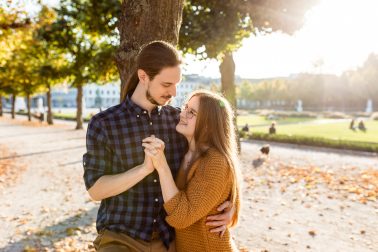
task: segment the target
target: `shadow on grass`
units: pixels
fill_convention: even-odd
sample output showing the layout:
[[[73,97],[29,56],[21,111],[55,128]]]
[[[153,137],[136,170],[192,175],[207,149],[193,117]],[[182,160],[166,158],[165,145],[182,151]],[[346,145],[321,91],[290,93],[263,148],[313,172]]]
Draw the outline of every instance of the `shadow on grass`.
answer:
[[[63,221],[51,226],[48,226],[42,229],[32,233],[27,234],[27,237],[9,244],[4,247],[0,248],[0,251],[5,252],[16,252],[29,251],[27,247],[34,248],[29,250],[31,251],[55,251],[54,243],[58,242],[68,237],[77,237],[74,232],[79,231],[83,233],[95,233],[96,231],[94,227],[92,228],[93,222],[95,224],[98,207],[96,206],[88,211],[79,213],[76,215],[68,218]],[[91,236],[88,241],[84,241],[84,243],[92,244],[92,242],[95,238],[95,235]]]
[[[377,157],[378,155],[377,153],[364,151],[360,150],[353,150],[337,148],[314,146],[302,144],[291,143],[275,142],[277,141],[260,140],[242,139],[241,142],[254,144],[259,144],[262,146],[268,144],[274,149],[275,146],[283,148],[287,148],[296,149],[306,152],[313,152],[315,156],[318,153],[332,153],[342,155],[347,155],[359,157]]]
[[[81,160],[76,161],[70,162],[65,163],[57,164],[62,167],[67,166],[73,165],[80,164],[84,161]]]
[[[21,134],[5,135],[0,135],[0,139],[3,138],[7,138],[20,137],[33,136],[44,135],[51,134],[66,133],[68,131],[72,131],[70,130],[64,129],[66,130],[50,131],[46,131],[38,133],[31,133]]]
[[[85,149],[85,145],[82,145],[73,147],[58,149],[46,151],[35,152],[22,154],[14,155],[5,157],[1,157],[0,160],[14,159],[22,157],[38,155],[51,153],[56,152],[67,151],[75,149]]]

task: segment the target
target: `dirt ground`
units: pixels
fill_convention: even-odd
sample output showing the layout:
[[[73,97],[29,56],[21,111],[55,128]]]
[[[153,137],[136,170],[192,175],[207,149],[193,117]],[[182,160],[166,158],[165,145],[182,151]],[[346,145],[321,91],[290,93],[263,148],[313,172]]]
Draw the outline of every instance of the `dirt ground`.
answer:
[[[334,150],[281,144],[270,144],[270,158],[260,157],[259,148],[265,143],[259,142],[242,142],[241,169],[244,181],[243,188],[243,209],[239,225],[232,232],[241,251],[378,251],[378,154]],[[24,116],[11,121],[7,116],[0,119],[0,227],[0,251],[93,251],[92,242],[96,235],[95,220],[99,204],[90,200],[83,183],[82,155],[85,151],[85,130],[74,130],[74,123],[58,123],[52,127],[38,122],[26,123]]]

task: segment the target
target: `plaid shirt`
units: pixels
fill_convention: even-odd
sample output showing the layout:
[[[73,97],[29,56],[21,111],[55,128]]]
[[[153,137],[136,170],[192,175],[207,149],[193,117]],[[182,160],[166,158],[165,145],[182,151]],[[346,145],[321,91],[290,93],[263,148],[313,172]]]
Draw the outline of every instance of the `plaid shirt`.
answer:
[[[175,128],[179,119],[179,110],[170,106],[156,107],[149,116],[147,111],[135,104],[128,96],[125,102],[110,108],[94,116],[88,126],[86,142],[87,150],[83,157],[85,187],[89,189],[101,176],[122,173],[144,162],[144,150],[141,140],[153,134],[164,141],[166,158],[175,178],[181,162],[187,148],[187,141],[183,136],[176,132]],[[102,200],[97,217],[97,232],[106,229],[117,232],[122,232],[132,237],[150,241],[153,230],[158,231],[161,239],[167,247],[174,238],[174,229],[167,224],[165,220],[166,214],[163,207],[163,200],[158,173],[155,171],[128,190],[118,195]]]

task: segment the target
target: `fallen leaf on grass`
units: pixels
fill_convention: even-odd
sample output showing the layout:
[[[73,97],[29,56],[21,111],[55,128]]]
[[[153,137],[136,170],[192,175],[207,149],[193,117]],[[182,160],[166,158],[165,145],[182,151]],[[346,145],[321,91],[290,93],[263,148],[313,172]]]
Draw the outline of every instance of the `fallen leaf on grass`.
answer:
[[[313,230],[311,230],[307,233],[309,233],[309,235],[313,237],[316,236],[316,232]]]

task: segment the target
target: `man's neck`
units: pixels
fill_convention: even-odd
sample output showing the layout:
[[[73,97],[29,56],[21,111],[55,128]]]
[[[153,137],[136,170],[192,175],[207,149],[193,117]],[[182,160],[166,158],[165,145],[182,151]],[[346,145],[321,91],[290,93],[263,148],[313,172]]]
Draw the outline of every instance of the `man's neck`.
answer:
[[[154,108],[158,107],[157,106],[153,104],[147,99],[145,90],[143,88],[140,84],[138,84],[132,96],[131,95],[131,100],[136,104],[142,108],[148,111],[149,114],[151,114],[151,112]]]

